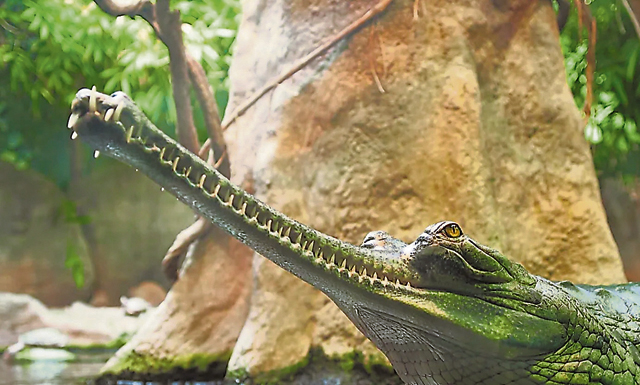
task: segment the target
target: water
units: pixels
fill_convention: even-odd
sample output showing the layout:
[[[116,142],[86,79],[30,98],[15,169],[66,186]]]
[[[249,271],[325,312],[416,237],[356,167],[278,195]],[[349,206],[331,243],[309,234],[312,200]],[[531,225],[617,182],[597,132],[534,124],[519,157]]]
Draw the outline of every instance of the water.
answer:
[[[28,364],[13,364],[0,359],[0,385],[76,385],[85,384],[92,378],[98,374],[100,369],[114,352],[87,353],[83,352],[78,354],[78,360],[74,362],[41,361]]]

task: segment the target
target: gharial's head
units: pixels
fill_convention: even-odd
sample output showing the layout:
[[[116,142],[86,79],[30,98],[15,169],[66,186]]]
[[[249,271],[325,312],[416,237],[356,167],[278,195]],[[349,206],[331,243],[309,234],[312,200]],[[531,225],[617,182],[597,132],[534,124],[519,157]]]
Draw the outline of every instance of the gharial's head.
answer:
[[[418,282],[411,282],[418,288],[442,290],[468,295],[490,296],[494,293],[500,297],[505,295],[514,296],[518,299],[533,303],[540,302],[539,294],[535,291],[526,289],[535,287],[536,281],[520,264],[510,261],[498,251],[480,244],[464,234],[461,228],[457,223],[449,221],[442,221],[429,226],[415,241],[400,250],[400,260],[404,262],[408,268],[416,274]]]

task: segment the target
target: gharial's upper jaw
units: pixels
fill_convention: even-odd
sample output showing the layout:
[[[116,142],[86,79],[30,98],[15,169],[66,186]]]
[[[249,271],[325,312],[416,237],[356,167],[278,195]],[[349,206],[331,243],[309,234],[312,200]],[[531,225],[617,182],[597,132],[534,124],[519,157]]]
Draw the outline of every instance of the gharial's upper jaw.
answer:
[[[82,89],[78,91],[71,105],[71,115],[68,121],[67,127],[75,131],[79,120],[88,114],[92,114],[107,122],[114,121],[116,122],[121,120],[123,111],[127,103],[130,99],[124,93],[120,92],[110,95],[97,92],[95,86],[90,89]]]

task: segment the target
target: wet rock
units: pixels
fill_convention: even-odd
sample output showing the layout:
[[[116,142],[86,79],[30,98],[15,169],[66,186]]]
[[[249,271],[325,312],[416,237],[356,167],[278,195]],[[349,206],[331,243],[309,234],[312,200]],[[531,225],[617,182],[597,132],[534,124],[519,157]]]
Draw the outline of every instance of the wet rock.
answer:
[[[13,360],[15,362],[20,362],[27,361],[31,362],[36,361],[61,361],[68,362],[76,360],[76,355],[70,352],[63,349],[47,348],[26,348],[16,354]]]

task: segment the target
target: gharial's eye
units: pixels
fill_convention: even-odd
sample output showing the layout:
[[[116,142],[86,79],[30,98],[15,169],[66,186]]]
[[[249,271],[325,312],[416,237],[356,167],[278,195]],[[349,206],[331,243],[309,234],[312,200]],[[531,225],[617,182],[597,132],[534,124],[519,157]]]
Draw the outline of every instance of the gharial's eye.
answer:
[[[459,225],[458,225],[454,223],[447,225],[443,230],[443,232],[448,236],[452,238],[457,238],[461,236],[462,235],[462,231]]]

